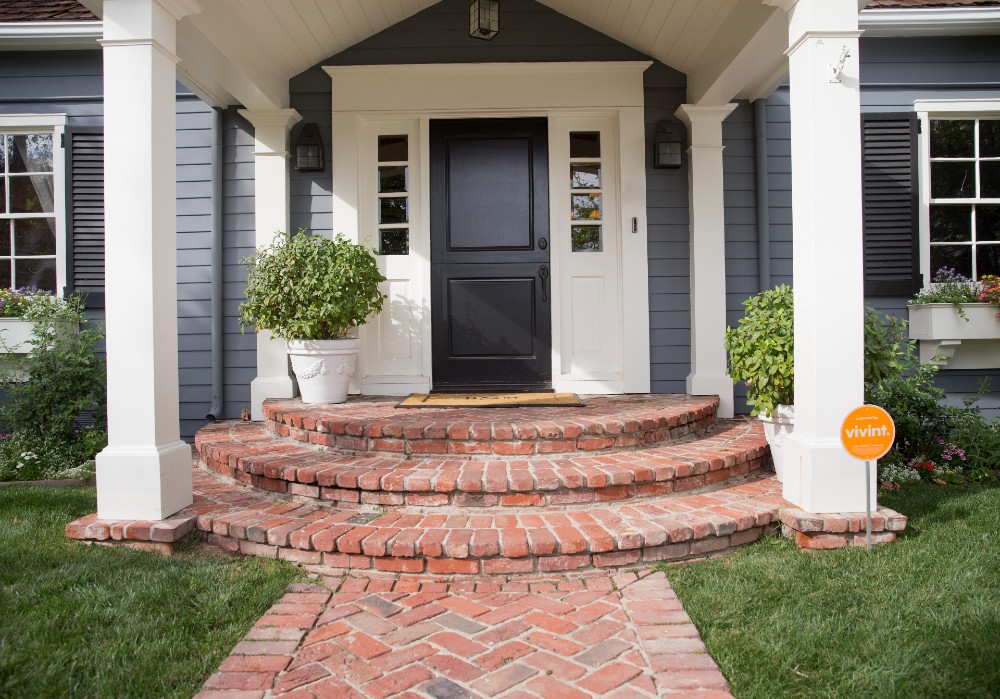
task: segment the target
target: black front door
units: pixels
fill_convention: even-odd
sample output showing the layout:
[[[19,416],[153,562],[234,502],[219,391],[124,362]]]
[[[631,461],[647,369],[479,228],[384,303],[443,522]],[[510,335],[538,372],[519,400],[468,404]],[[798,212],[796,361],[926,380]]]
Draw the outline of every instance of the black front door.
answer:
[[[551,387],[551,271],[549,266],[547,124],[544,118],[435,120],[430,123],[431,231],[433,370],[433,389],[438,391],[547,389]]]

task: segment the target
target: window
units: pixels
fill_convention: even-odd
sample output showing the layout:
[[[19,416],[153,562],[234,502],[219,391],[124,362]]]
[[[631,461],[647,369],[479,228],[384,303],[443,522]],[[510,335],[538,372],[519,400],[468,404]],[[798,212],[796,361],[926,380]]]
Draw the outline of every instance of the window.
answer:
[[[11,288],[34,287],[58,293],[64,284],[65,252],[63,157],[60,143],[65,117],[57,115],[0,116],[0,285]]]
[[[409,251],[409,202],[407,194],[409,190],[409,158],[408,137],[405,135],[379,136],[377,152],[378,164],[377,170],[378,182],[378,213],[379,235],[378,247],[380,255],[407,255]]]
[[[922,264],[928,282],[941,268],[950,268],[969,278],[978,279],[985,275],[1000,275],[1000,104],[992,101],[936,102],[917,103],[917,111],[921,112],[921,182],[923,207],[921,212]]]
[[[572,252],[600,252],[602,248],[602,175],[600,141],[600,132],[570,132],[570,188],[571,248]]]
[[[985,274],[1000,275],[1000,119],[931,119],[929,139],[930,172],[929,233],[931,276],[943,267],[949,267],[970,278],[978,279]]]

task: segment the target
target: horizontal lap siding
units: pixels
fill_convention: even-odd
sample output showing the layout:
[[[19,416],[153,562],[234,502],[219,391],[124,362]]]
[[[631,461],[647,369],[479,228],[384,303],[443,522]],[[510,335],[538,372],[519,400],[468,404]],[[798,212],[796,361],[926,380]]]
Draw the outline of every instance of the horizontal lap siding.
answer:
[[[210,333],[211,295],[211,272],[212,180],[211,151],[213,111],[194,96],[177,99],[177,218],[178,348],[181,436],[189,440],[198,428],[203,426],[211,405],[211,337]]]
[[[683,393],[686,389],[686,378],[690,371],[690,286],[689,282],[690,246],[688,203],[688,159],[684,158],[680,169],[653,169],[652,164],[652,145],[661,121],[668,120],[684,132],[673,113],[685,101],[686,79],[684,75],[660,63],[656,63],[644,73],[647,204],[647,224],[649,271],[651,365],[651,389],[657,393]]]
[[[252,328],[242,334],[239,321],[238,306],[245,298],[246,269],[239,261],[253,253],[255,245],[254,194],[254,150],[253,127],[233,109],[227,109],[223,114],[223,243],[223,335],[225,364],[224,383],[225,398],[224,418],[238,418],[242,409],[250,407],[250,384],[256,376],[256,336]]]
[[[726,321],[728,326],[736,325],[743,312],[742,302],[758,290],[756,203],[754,110],[752,104],[740,100],[736,109],[723,123],[723,139],[726,147],[723,152],[726,266]],[[734,396],[736,412],[747,412],[745,386],[741,383],[735,386]]]
[[[861,43],[861,111],[872,113],[913,111],[915,99],[1000,99],[1000,42],[994,37],[943,37],[939,38],[862,38]],[[767,99],[768,135],[769,210],[771,218],[771,264],[773,284],[791,282],[791,177],[788,90],[784,86]],[[979,403],[987,415],[1000,416],[1000,368],[982,371],[944,370],[938,375],[938,383],[948,392],[950,402],[976,395],[982,378],[990,379],[992,389]],[[901,318],[907,318],[905,297],[871,296],[866,299],[868,305]]]

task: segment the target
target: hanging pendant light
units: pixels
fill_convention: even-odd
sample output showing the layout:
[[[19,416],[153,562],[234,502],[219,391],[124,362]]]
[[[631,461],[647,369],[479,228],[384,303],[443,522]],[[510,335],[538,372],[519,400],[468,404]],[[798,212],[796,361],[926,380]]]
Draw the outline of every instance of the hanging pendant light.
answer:
[[[499,30],[499,0],[470,0],[470,37],[489,40],[496,36]]]

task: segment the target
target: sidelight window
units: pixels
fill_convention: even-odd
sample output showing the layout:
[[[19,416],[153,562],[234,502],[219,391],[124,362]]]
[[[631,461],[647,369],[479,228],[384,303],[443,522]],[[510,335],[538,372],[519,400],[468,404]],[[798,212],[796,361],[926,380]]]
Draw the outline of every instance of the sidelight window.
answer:
[[[379,255],[407,255],[409,251],[409,158],[408,137],[404,135],[378,136],[378,161],[377,174],[379,241]]]
[[[571,248],[573,252],[600,252],[602,248],[602,228],[603,220],[602,197],[602,176],[600,132],[570,132],[570,190]]]

